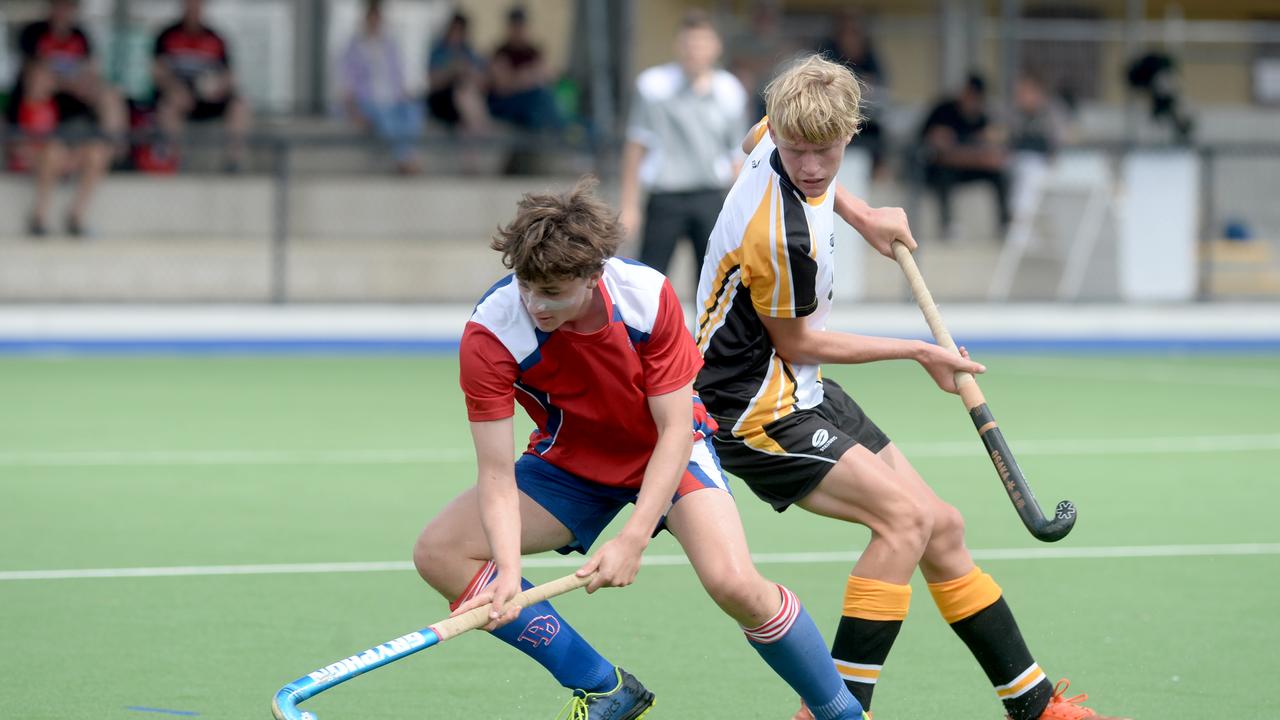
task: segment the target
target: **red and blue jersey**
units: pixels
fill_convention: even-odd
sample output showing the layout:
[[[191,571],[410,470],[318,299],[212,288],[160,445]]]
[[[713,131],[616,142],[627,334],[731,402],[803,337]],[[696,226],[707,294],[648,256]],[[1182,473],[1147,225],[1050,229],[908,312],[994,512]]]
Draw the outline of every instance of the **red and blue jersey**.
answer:
[[[522,302],[514,275],[502,279],[480,300],[463,334],[460,355],[460,378],[471,422],[505,419],[514,415],[514,403],[519,402],[537,426],[525,451],[585,480],[613,486],[638,487],[657,440],[657,429],[646,399],[680,389],[694,380],[703,364],[674,291],[664,275],[646,266],[615,258],[606,262],[600,286],[609,320],[601,329],[586,334],[560,329],[547,333],[538,330]],[[692,428],[695,439],[710,436],[716,428],[695,396]]]

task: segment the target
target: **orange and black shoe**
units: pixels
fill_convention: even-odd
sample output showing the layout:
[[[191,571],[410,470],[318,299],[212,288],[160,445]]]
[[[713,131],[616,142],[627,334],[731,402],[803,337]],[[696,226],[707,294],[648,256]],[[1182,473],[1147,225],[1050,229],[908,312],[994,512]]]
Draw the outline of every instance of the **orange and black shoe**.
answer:
[[[1130,720],[1126,718],[1101,715],[1082,704],[1088,700],[1087,694],[1081,694],[1070,697],[1064,697],[1070,683],[1068,679],[1061,679],[1055,686],[1053,694],[1048,705],[1037,720],[1080,720],[1086,718],[1093,720]]]

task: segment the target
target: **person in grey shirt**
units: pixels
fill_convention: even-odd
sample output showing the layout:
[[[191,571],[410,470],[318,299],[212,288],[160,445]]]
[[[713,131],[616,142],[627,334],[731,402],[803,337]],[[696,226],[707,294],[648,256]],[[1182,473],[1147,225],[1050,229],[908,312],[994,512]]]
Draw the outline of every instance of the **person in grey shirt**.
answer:
[[[715,66],[723,48],[718,34],[706,13],[694,10],[684,17],[676,42],[677,61],[647,69],[638,75],[623,154],[621,189],[621,221],[630,234],[639,231],[641,185],[649,191],[644,216],[640,261],[664,274],[680,237],[690,238],[695,254],[695,264],[700,264],[726,193],[744,160],[739,145],[750,124],[746,115],[747,93],[735,76]]]

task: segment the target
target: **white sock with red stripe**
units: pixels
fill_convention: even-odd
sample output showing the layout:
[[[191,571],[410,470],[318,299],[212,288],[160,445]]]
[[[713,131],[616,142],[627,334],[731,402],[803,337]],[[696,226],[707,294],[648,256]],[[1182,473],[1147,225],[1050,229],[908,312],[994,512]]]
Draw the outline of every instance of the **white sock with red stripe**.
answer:
[[[817,720],[842,720],[862,718],[862,708],[846,687],[831,661],[824,639],[794,593],[778,584],[782,603],[773,617],[755,628],[742,628],[749,642],[769,665],[807,704]]]

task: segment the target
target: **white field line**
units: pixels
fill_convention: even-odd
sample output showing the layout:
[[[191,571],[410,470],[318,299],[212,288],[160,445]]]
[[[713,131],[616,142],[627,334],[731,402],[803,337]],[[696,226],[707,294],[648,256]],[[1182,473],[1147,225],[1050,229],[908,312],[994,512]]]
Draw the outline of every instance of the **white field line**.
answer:
[[[1143,364],[1128,364],[1112,367],[1073,367],[1060,365],[1055,363],[1039,367],[1023,365],[992,369],[993,375],[1005,374],[1022,376],[1082,380],[1181,384],[1188,385],[1243,387],[1255,389],[1280,389],[1280,373],[1260,371],[1256,368],[1215,368],[1195,370],[1174,365]]]
[[[475,454],[469,449],[428,448],[424,449],[278,451],[208,450],[204,451],[0,451],[0,467],[199,466],[240,465],[392,465],[471,462]],[[1126,455],[1280,451],[1280,433],[1270,434],[1237,435],[1159,436],[1155,437],[1031,440],[1013,437],[1013,449],[1019,457],[1034,455],[1068,456]],[[977,456],[983,454],[981,442],[973,440],[925,443],[900,443],[902,450],[909,457],[943,458]]]
[[[20,467],[131,466],[304,465],[343,465],[412,464],[439,462],[461,462],[475,459],[472,449],[425,448],[421,449],[348,450],[295,450],[136,450],[0,451],[0,466]]]
[[[390,572],[413,571],[412,563],[405,561],[366,562],[235,565],[12,571],[0,571],[0,581],[172,577]],[[1280,555],[1280,543],[1075,547],[1046,547],[979,549],[971,551],[974,558],[982,561],[1017,560],[1154,558],[1159,557],[1174,558],[1216,556],[1263,556]],[[757,565],[795,565],[856,562],[858,552],[757,553],[752,556]],[[525,568],[577,568],[584,562],[584,557],[534,557],[522,559]],[[647,566],[680,566],[689,564],[685,555],[647,555],[642,562]]]

